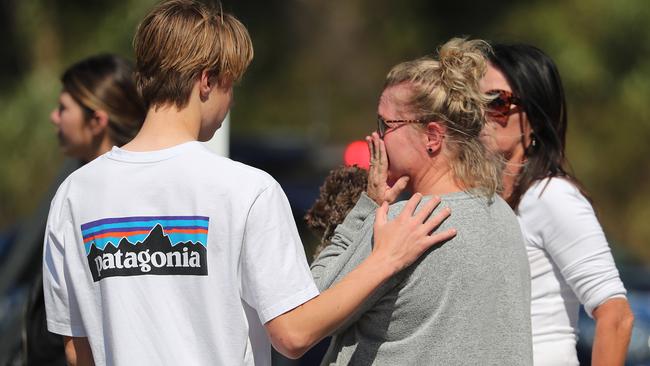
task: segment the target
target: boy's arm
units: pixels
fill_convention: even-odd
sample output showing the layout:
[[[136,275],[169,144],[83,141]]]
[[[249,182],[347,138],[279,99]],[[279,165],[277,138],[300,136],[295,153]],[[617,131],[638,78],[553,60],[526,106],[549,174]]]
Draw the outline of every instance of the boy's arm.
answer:
[[[438,204],[436,200],[429,201],[413,216],[414,211],[422,196],[416,193],[408,202],[400,215],[394,220],[387,222],[388,203],[384,203],[377,211],[374,228],[375,245],[370,256],[338,283],[315,298],[273,319],[265,324],[266,329],[275,348],[287,357],[298,358],[312,346],[335,330],[385,281],[412,263],[422,254],[433,245],[446,241],[455,235],[455,230],[429,235],[449,214],[448,209],[424,222]]]
[[[72,337],[64,336],[64,344],[66,359],[69,366],[95,366],[91,349],[87,337]]]

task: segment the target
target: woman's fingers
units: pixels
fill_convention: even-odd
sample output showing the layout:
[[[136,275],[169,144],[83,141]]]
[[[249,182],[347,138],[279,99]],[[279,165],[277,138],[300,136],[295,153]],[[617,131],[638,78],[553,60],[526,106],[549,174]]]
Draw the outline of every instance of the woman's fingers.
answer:
[[[388,166],[388,161],[387,154],[384,141],[380,139],[377,133],[373,133],[373,138],[376,141],[379,154],[379,161],[382,167],[386,167],[385,168],[387,172]]]
[[[371,136],[366,136],[366,142],[367,142],[370,154],[370,160],[371,166],[375,165],[379,163],[377,145],[375,141],[374,136],[376,133],[372,133]]]
[[[369,155],[369,171],[373,171],[374,159],[373,157],[374,151],[372,144],[371,138],[370,136],[366,136],[365,139],[366,142],[368,147]]]
[[[390,203],[394,202],[402,191],[407,187],[408,182],[410,178],[407,176],[402,176],[397,180],[393,186],[387,189],[385,197],[386,201]]]
[[[374,131],[370,136],[366,136],[366,140],[370,154],[370,163],[367,190],[368,196],[378,204],[380,204],[385,201],[392,203],[406,186],[402,181],[394,190],[387,185],[388,169],[388,162],[384,145],[378,134]]]
[[[371,136],[367,136],[366,139],[370,152],[370,164],[369,168],[366,192],[369,197],[379,205],[381,205],[384,201],[386,181],[384,177],[382,176],[380,168],[376,158],[376,146]]]
[[[369,149],[371,166],[378,166],[381,164],[383,165],[380,148],[380,142],[381,140],[376,132],[372,132],[370,136],[366,136],[365,140],[366,140]]]

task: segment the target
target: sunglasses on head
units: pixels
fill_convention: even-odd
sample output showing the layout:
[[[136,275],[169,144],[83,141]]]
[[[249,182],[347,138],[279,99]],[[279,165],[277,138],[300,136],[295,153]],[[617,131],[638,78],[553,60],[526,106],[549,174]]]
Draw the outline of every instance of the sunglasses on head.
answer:
[[[382,140],[386,134],[391,131],[403,125],[410,123],[425,123],[429,120],[386,120],[382,117],[378,115],[377,118],[377,131]],[[399,124],[395,126],[390,126],[395,124]]]
[[[503,90],[495,90],[486,91],[486,94],[496,97],[490,101],[487,106],[487,114],[490,118],[505,122],[511,113],[518,112],[521,100],[511,92]]]

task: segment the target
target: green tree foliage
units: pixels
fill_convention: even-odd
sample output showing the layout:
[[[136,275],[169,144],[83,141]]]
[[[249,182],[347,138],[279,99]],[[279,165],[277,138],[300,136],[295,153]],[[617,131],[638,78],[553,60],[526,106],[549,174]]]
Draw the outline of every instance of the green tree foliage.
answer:
[[[262,2],[223,0],[224,9],[232,11],[250,28],[256,52],[255,60],[236,93],[232,130],[235,136],[263,138],[277,134],[307,140],[317,149],[362,137],[374,128],[375,107],[387,71],[395,63],[433,52],[437,46],[452,36],[465,35],[489,40],[532,43],[545,50],[558,64],[567,90],[570,122],[568,141],[569,158],[576,173],[592,195],[604,227],[618,254],[626,252],[631,260],[650,262],[650,137],[650,27],[650,8],[645,0],[575,0],[478,2],[467,0],[446,1],[410,0],[399,2],[380,0],[270,0]],[[0,105],[0,161],[5,172],[0,182],[0,229],[33,209],[61,160],[51,126],[47,121],[49,112],[55,105],[59,87],[58,76],[65,65],[90,54],[109,51],[131,57],[131,39],[136,25],[155,0],[59,0],[1,1],[0,31],[4,47],[0,61]]]

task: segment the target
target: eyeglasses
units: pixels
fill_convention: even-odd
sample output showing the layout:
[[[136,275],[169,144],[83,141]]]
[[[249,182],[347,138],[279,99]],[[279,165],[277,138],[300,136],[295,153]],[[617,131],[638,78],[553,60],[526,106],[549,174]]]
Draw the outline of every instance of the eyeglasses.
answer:
[[[382,140],[386,134],[392,130],[396,129],[403,125],[410,123],[425,123],[429,121],[425,120],[386,120],[382,117],[378,115],[377,118],[377,131]],[[399,124],[399,126],[391,126],[388,124]]]
[[[503,90],[494,90],[486,91],[487,95],[497,96],[487,104],[487,116],[500,123],[505,124],[509,116],[519,110],[518,106],[520,106],[521,100],[511,92]]]

